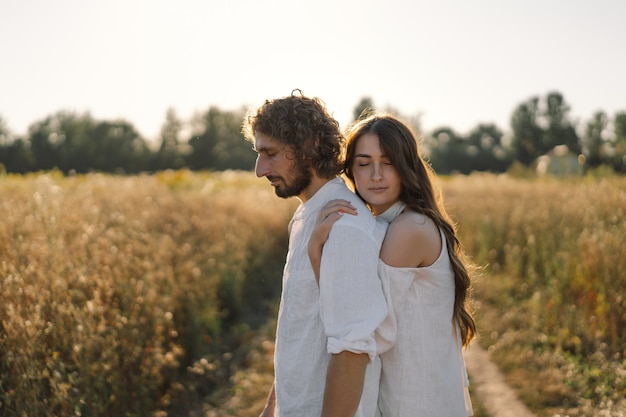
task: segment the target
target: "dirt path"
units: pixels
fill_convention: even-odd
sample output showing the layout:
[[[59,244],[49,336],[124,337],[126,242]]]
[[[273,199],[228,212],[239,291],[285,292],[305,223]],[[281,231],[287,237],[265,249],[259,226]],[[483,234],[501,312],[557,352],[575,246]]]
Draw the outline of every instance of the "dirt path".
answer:
[[[467,369],[471,379],[472,389],[473,394],[480,400],[487,412],[492,417],[536,417],[522,402],[518,400],[515,393],[506,383],[503,376],[495,365],[489,358],[489,353],[480,347],[475,340],[465,352],[465,357]]]

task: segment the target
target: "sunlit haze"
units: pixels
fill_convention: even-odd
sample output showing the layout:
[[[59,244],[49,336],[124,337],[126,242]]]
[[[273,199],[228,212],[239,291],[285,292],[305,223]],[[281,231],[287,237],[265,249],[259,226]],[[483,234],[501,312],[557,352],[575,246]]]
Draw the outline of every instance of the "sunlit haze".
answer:
[[[370,97],[378,108],[392,107],[406,116],[420,115],[424,131],[447,125],[463,134],[480,123],[494,123],[506,132],[514,107],[533,96],[543,96],[552,91],[560,91],[571,108],[570,117],[583,123],[597,110],[604,110],[610,117],[626,108],[626,32],[624,25],[626,2],[622,0],[581,1],[549,0],[475,0],[413,1],[331,0],[305,1],[283,0],[201,0],[151,1],[111,0],[104,2],[69,0],[0,1],[0,116],[15,135],[25,134],[29,125],[61,110],[91,113],[98,120],[124,119],[132,123],[147,140],[157,138],[168,108],[174,108],[184,121],[214,105],[228,111],[261,104],[265,98],[285,96],[298,87],[307,95],[321,97],[343,126],[351,121],[353,109],[362,97]]]

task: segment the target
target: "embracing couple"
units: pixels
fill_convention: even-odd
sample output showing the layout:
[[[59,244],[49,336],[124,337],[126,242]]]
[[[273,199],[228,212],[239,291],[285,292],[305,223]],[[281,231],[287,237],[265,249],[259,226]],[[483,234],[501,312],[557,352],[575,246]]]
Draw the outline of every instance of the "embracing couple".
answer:
[[[421,156],[416,136],[408,126],[396,117],[386,114],[373,114],[358,120],[344,134],[321,100],[304,96],[297,89],[289,96],[267,101],[244,119],[243,133],[257,151],[256,176],[268,178],[278,197],[297,197],[301,202],[289,225],[289,249],[284,270],[275,346],[275,378],[262,417],[408,417],[469,416],[472,411],[462,350],[475,336],[475,323],[467,307],[470,279],[453,223],[447,215],[440,195],[436,190],[433,171]]]

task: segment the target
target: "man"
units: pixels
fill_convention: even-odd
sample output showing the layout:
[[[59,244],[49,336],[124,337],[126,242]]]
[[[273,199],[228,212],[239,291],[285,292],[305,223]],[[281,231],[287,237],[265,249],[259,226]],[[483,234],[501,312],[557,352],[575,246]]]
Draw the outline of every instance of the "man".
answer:
[[[385,229],[376,221],[362,201],[351,192],[339,176],[342,168],[341,153],[344,140],[336,120],[331,117],[319,99],[305,97],[296,89],[290,96],[267,101],[244,121],[244,134],[257,151],[256,176],[267,178],[280,198],[297,197],[301,202],[289,225],[289,248],[283,278],[283,287],[278,317],[274,363],[275,379],[262,417],[371,417],[375,416],[380,368],[377,356],[376,329],[386,317],[387,309],[377,271],[379,252]],[[358,211],[358,216],[343,216],[334,226],[324,247],[318,284],[307,251],[308,241],[319,212],[326,202],[335,199],[349,200]]]

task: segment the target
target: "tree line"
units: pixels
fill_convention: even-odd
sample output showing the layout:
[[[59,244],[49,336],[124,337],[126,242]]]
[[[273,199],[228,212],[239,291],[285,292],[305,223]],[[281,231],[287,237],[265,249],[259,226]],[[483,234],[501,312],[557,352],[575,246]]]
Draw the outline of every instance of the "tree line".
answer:
[[[0,162],[6,172],[21,173],[43,170],[57,169],[67,174],[92,172],[127,173],[153,172],[168,169],[216,170],[237,169],[247,170],[254,166],[255,156],[249,144],[243,140],[240,131],[244,111],[224,111],[214,106],[205,112],[195,116],[187,123],[180,119],[173,109],[168,110],[156,145],[143,138],[132,124],[126,120],[106,121],[95,120],[89,113],[78,114],[73,112],[60,111],[32,124],[25,138],[12,136],[5,127],[5,123],[0,119]],[[186,127],[191,130],[187,138],[183,136]]]
[[[157,142],[151,143],[141,136],[131,123],[124,120],[108,121],[96,120],[90,114],[60,111],[32,124],[24,137],[16,137],[7,129],[5,121],[0,117],[0,171],[19,173],[56,169],[66,174],[91,172],[126,173],[154,172],[169,169],[211,170],[218,171],[230,169],[243,170],[253,169],[256,155],[241,134],[241,124],[245,114],[245,110],[225,111],[214,106],[195,116],[188,122],[181,120],[173,109],[167,111]],[[565,149],[586,169],[605,167],[619,173],[626,173],[626,111],[618,112],[612,117],[600,110],[584,123],[572,120],[569,114],[570,108],[560,92],[550,92],[544,97],[532,97],[517,106],[511,115],[510,130],[507,134],[494,124],[479,124],[467,134],[460,134],[449,127],[440,127],[428,133],[421,132],[418,116],[407,118],[421,137],[424,152],[437,173],[470,173],[474,171],[505,172],[515,165],[532,167],[539,158],[556,148]],[[354,108],[355,121],[367,108],[375,110],[372,100],[365,96]]]
[[[506,172],[514,165],[532,167],[541,156],[550,154],[556,149],[563,150],[580,165],[582,170],[595,169],[605,167],[618,173],[626,173],[626,111],[617,112],[612,119],[603,111],[598,111],[588,120],[582,123],[572,120],[569,114],[570,108],[560,92],[550,92],[543,98],[533,97],[519,104],[512,113],[510,124],[510,132],[506,134],[494,124],[479,124],[466,135],[461,135],[447,127],[436,129],[430,134],[424,137],[424,143],[433,166],[438,172],[445,173],[455,172],[468,173],[475,171]]]

